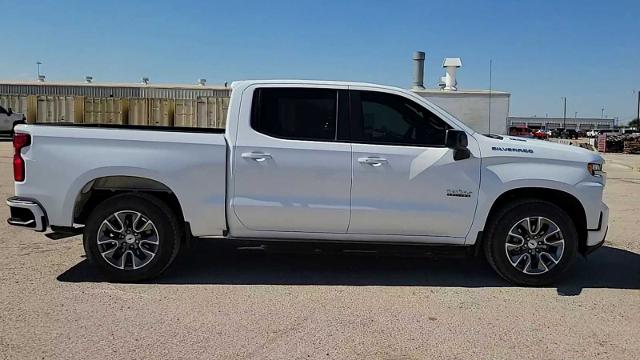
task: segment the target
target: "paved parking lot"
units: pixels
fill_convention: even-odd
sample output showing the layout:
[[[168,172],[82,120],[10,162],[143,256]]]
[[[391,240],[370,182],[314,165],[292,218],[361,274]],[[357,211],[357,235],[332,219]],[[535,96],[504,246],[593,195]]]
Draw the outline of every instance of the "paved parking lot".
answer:
[[[425,259],[347,255],[342,256],[275,254],[231,250],[203,241],[182,255],[166,275],[152,284],[113,284],[106,281],[86,263],[80,237],[52,241],[40,234],[7,226],[8,208],[0,205],[0,358],[15,359],[42,358],[89,359],[107,357],[164,359],[181,358],[279,358],[284,359],[317,358],[332,359],[357,358],[407,359],[428,358],[586,358],[637,359],[640,353],[640,155],[607,155],[608,186],[604,198],[612,210],[608,244],[586,260],[581,258],[568,276],[554,288],[516,288],[498,278],[486,263],[477,259]],[[13,194],[10,142],[0,142],[0,198]]]

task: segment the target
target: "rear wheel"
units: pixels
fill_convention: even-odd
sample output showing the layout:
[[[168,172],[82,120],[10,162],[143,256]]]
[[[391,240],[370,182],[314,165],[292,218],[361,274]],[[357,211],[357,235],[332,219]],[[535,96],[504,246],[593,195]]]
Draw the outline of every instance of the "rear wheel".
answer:
[[[561,209],[552,203],[546,201],[530,199],[525,199],[510,204],[502,208],[490,221],[485,242],[485,253],[489,263],[503,278],[515,284],[532,286],[550,284],[559,278],[575,259],[577,252],[578,238],[575,226],[570,217]]]
[[[130,193],[115,196],[104,201],[98,205],[88,218],[84,232],[83,242],[88,259],[95,264],[112,280],[125,282],[145,280],[158,276],[171,264],[178,252],[180,243],[181,235],[180,227],[174,214],[168,206],[153,196],[142,194]]]

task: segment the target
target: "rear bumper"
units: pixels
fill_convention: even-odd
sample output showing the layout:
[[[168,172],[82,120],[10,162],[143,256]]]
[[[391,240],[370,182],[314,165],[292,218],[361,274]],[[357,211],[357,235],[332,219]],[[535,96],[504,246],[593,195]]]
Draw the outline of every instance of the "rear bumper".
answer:
[[[596,248],[602,245],[606,236],[608,230],[608,226],[609,208],[602,202],[599,221],[597,229],[588,229],[587,244],[587,248]]]
[[[6,221],[11,225],[29,228],[35,231],[41,232],[45,231],[48,225],[47,215],[41,205],[35,200],[27,198],[15,197],[11,197],[6,200],[7,205],[10,207],[10,218]]]

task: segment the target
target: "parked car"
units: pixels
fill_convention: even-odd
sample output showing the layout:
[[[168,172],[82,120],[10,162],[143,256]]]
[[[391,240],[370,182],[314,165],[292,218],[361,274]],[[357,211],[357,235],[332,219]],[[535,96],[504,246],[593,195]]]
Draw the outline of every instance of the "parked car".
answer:
[[[543,130],[537,130],[533,132],[532,133],[533,138],[541,140],[546,140],[548,137],[547,133]]]
[[[20,113],[14,113],[10,107],[6,109],[0,105],[0,134],[10,135],[13,134],[13,130],[14,126],[20,123],[24,123],[25,119],[24,115]]]
[[[566,139],[578,139],[579,137],[579,135],[577,131],[573,129],[565,129],[561,132],[560,136],[561,138]]]
[[[509,135],[511,136],[528,137],[532,137],[532,130],[529,128],[525,126],[513,126],[509,128]]]
[[[139,281],[160,275],[173,261],[181,246],[195,238],[255,245],[291,243],[328,243],[348,246],[409,246],[419,253],[432,249],[463,250],[469,254],[484,253],[495,271],[513,284],[540,285],[554,281],[568,268],[579,253],[586,254],[603,244],[608,225],[608,207],[601,201],[605,183],[602,171],[603,158],[597,153],[576,147],[507,136],[481,135],[435,105],[410,91],[379,85],[346,82],[269,80],[233,82],[226,129],[213,129],[44,124],[17,125],[14,140],[15,155],[13,163],[16,195],[6,200],[10,208],[10,224],[38,231],[52,230],[56,238],[82,233],[87,259],[116,281]]]
[[[596,130],[591,130],[586,133],[587,137],[592,138],[594,138],[598,136],[599,134],[600,133]]]

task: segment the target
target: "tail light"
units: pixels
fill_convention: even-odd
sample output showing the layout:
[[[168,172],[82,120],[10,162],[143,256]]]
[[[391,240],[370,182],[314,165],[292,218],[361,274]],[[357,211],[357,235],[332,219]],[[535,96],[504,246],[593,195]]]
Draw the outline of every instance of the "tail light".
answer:
[[[14,180],[17,182],[21,182],[25,180],[25,162],[21,155],[21,149],[31,144],[31,138],[29,134],[19,133],[15,133],[13,138],[14,156],[13,160]]]

